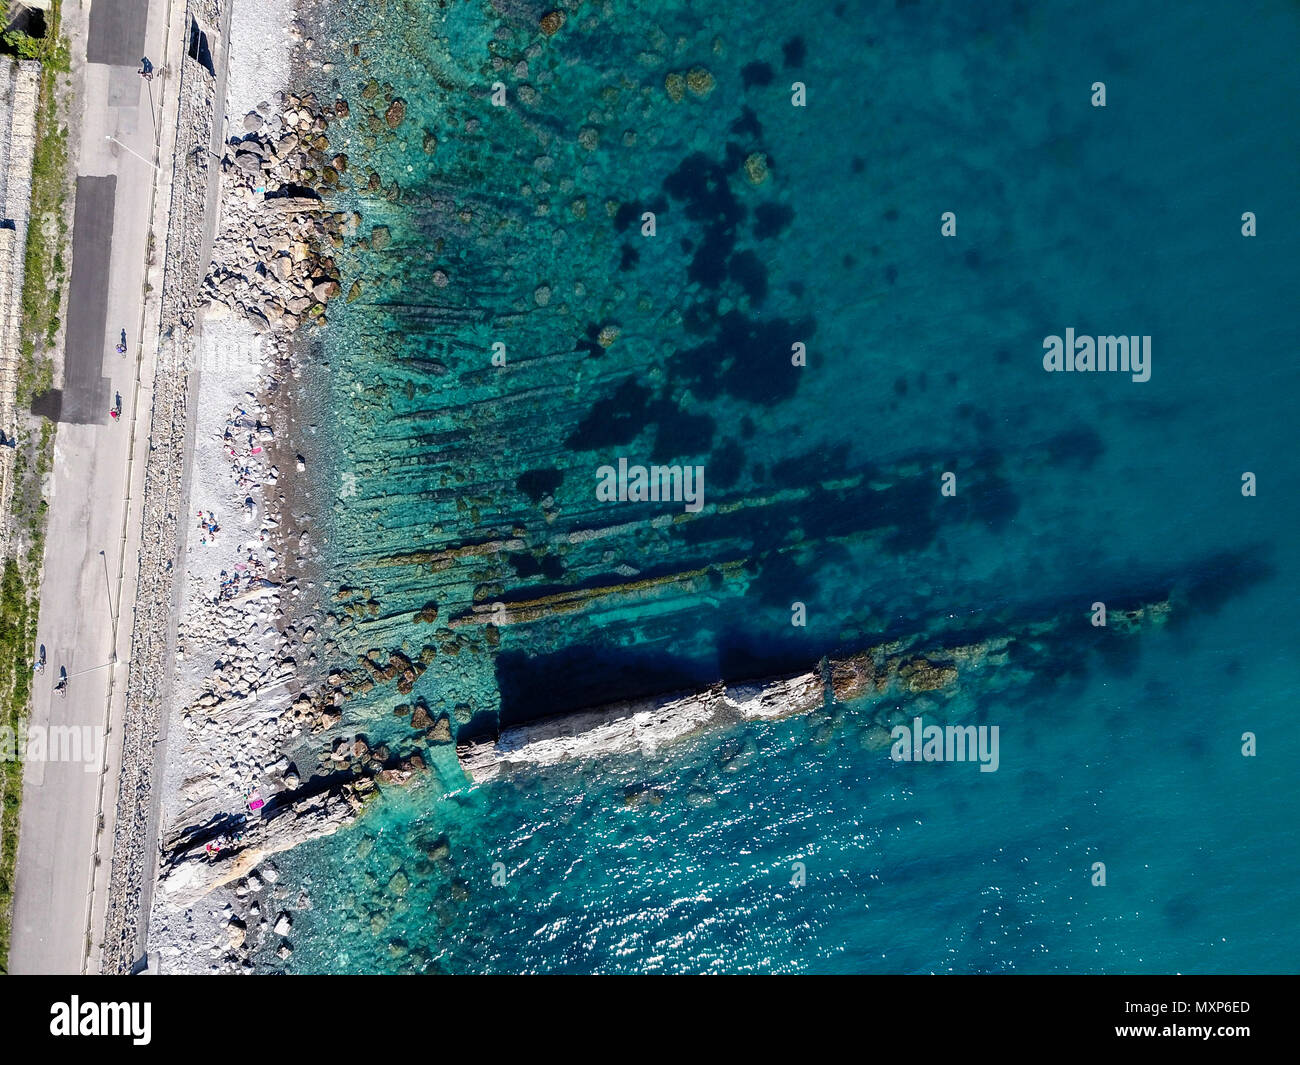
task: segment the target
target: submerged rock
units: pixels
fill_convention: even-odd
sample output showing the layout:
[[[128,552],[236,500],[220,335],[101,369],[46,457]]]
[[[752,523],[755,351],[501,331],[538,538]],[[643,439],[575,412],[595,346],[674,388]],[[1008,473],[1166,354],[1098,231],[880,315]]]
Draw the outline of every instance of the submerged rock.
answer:
[[[899,669],[899,677],[911,692],[932,691],[948,686],[956,681],[958,674],[957,670],[949,666],[938,666],[921,657],[908,663]]]
[[[697,66],[690,69],[687,73],[685,79],[686,86],[693,95],[702,99],[710,95],[715,86],[715,81],[711,72],[703,66]]]

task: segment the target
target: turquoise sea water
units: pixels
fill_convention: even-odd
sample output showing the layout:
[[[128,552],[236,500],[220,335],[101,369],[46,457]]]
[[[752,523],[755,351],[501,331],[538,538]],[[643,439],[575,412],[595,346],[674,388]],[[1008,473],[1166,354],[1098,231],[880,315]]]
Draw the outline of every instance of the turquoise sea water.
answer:
[[[339,3],[331,32],[318,34],[318,96],[350,105],[328,136],[350,161],[337,203],[363,219],[337,259],[355,301],[331,303],[315,364],[338,444],[328,561],[349,613],[334,634],[337,662],[427,650],[428,668],[409,693],[382,682],[347,704],[344,725],[376,742],[426,750],[436,771],[420,788],[387,792],[356,826],[287,856],[283,871],[314,900],[295,920],[290,971],[1294,971],[1300,929],[1295,634],[1295,326],[1300,10],[1293,4],[1020,4],[580,5],[551,37],[538,32],[538,4],[393,2]],[[961,715],[1001,728],[1001,767],[892,763],[855,707],[698,737],[656,759],[617,758],[465,788],[448,747],[430,749],[392,709],[420,700],[464,734],[620,696],[808,668],[822,655],[918,634],[946,643],[1019,631],[1041,620],[1064,625],[1048,651],[1021,658],[1018,684],[957,692]],[[595,468],[619,458],[704,464],[707,509],[595,501]],[[1152,380],[1043,372],[1042,338],[1065,332],[1152,335]],[[1178,609],[1169,625],[1114,643],[1087,624],[1090,604],[1158,598],[1172,589]],[[490,627],[491,605],[540,602],[522,623]],[[957,472],[957,497],[939,495],[941,472]],[[792,601],[808,605],[807,628],[790,627]],[[956,212],[957,237],[940,237],[942,212]],[[1241,236],[1241,212],[1257,214],[1258,237]],[[807,344],[808,366],[790,367],[793,342]],[[1242,472],[1257,474],[1258,497],[1241,496]],[[1258,735],[1258,757],[1241,757],[1244,731]],[[806,84],[807,108],[791,107],[792,82]],[[1090,106],[1093,82],[1106,83],[1107,107]],[[1107,887],[1089,883],[1095,861],[1107,864]],[[656,236],[640,235],[642,212],[656,213]]]

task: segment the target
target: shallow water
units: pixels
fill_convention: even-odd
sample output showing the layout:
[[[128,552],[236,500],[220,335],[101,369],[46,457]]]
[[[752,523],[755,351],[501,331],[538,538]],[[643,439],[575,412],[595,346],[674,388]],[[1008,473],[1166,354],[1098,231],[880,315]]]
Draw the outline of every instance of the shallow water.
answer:
[[[698,738],[658,760],[614,759],[465,790],[445,747],[424,787],[386,797],[359,824],[284,861],[315,903],[295,920],[291,971],[1278,971],[1295,967],[1297,914],[1293,612],[1296,567],[1293,431],[1296,266],[1288,228],[1297,175],[1299,11],[1281,2],[1139,13],[1122,4],[956,6],[940,15],[921,5],[660,5],[653,19],[623,3],[585,6],[547,39],[526,5],[420,3],[339,4],[339,31],[317,44],[351,111],[329,134],[350,164],[338,205],[364,217],[338,262],[359,298],[331,303],[317,363],[335,412],[337,504],[328,524],[331,573],[362,607],[338,633],[338,656],[431,648],[430,668],[406,695],[382,684],[348,706],[345,725],[399,747],[418,741],[392,707],[421,699],[465,734],[574,705],[810,666],[820,655],[914,634],[980,637],[1063,615],[1078,625],[1011,688],[960,690],[961,713],[1001,728],[1001,767],[894,763],[872,742],[869,717],[852,709]],[[707,506],[596,502],[596,468],[618,459],[703,464]],[[1042,338],[1066,331],[1152,335],[1152,378],[1043,372]],[[1087,610],[1195,585],[1173,624],[1098,653]],[[490,610],[576,589],[610,591],[522,624],[489,627]],[[665,76],[706,66],[713,89],[671,101]],[[503,551],[442,551],[497,540],[516,541]],[[393,96],[406,102],[395,132],[384,117]],[[957,237],[940,237],[941,212],[957,213]],[[1241,757],[1242,732],[1259,735],[1259,756]],[[1241,496],[1242,471],[1258,475],[1259,497]],[[507,108],[486,99],[496,79],[507,86]],[[791,107],[793,81],[806,83],[808,107]],[[793,601],[807,604],[807,627],[790,626]],[[1259,236],[1240,235],[1245,210],[1258,215]],[[939,494],[942,472],[957,473],[957,496]],[[807,344],[808,366],[790,366],[792,343]],[[1090,886],[1093,862],[1106,862],[1107,887]],[[1107,107],[1089,104],[1096,80],[1107,83]]]

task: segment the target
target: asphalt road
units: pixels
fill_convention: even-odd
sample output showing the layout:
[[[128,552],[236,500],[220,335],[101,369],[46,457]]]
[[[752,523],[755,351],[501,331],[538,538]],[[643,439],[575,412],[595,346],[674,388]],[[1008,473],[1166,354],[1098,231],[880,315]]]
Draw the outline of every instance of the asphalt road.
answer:
[[[96,0],[91,6],[89,22],[89,38],[87,46],[87,62],[92,64],[123,65],[129,64],[138,68],[139,60],[147,54],[145,50],[146,25],[149,13],[150,0]]]
[[[109,284],[117,183],[117,175],[77,177],[76,188],[72,266],[64,356],[64,380],[58,417],[59,422],[101,424],[109,421],[108,411],[112,400],[112,386],[102,371],[106,348],[112,352],[117,342],[105,343],[110,334],[107,322]]]
[[[73,84],[82,104],[79,152],[67,328],[38,633],[47,650],[47,669],[34,680],[30,725],[75,727],[97,737],[90,757],[75,761],[26,761],[9,967],[13,973],[79,973],[85,969],[99,895],[92,892],[110,865],[111,854],[94,855],[100,809],[113,813],[121,738],[120,724],[140,526],[138,512],[150,403],[147,386],[137,393],[137,359],[141,381],[152,382],[153,351],[141,341],[154,167],[155,133],[167,120],[150,110],[162,97],[160,80],[148,83],[134,74],[143,53],[163,68],[167,0],[94,0],[89,13],[73,4],[64,6],[64,25],[74,52]],[[123,417],[116,423],[106,416],[115,392],[123,395]],[[61,666],[71,676],[66,698],[54,690]],[[113,350],[122,326],[128,330],[128,353],[124,358]],[[171,61],[178,67],[186,44],[179,33]],[[125,603],[127,610],[116,624],[113,612]],[[136,462],[130,462],[133,434]]]

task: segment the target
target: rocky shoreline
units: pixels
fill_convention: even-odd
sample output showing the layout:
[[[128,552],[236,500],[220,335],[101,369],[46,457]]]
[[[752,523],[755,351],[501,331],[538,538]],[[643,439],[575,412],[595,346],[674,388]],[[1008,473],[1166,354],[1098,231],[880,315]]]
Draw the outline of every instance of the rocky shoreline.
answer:
[[[193,309],[200,381],[188,521],[175,693],[170,701],[170,744],[163,784],[158,885],[150,917],[149,948],[160,955],[165,972],[250,971],[252,953],[272,943],[280,960],[291,955],[286,912],[272,923],[255,898],[277,878],[265,859],[310,839],[332,834],[355,817],[380,786],[419,781],[428,767],[417,749],[404,754],[339,731],[342,704],[357,684],[374,684],[328,664],[337,649],[328,632],[339,620],[322,602],[319,555],[328,534],[318,523],[317,494],[328,492],[328,458],[318,424],[328,417],[307,370],[314,353],[310,332],[326,324],[328,304],[343,294],[332,252],[357,231],[358,215],[331,210],[325,198],[349,163],[329,146],[330,124],[347,111],[345,102],[320,103],[311,92],[259,91],[254,83],[228,93],[216,239]],[[259,51],[292,82],[308,81],[310,39],[292,4],[279,0],[273,13],[233,8],[232,50]],[[369,671],[415,677],[413,663],[396,658]],[[263,41],[267,21],[282,21],[283,48]],[[448,722],[429,722],[442,743],[452,742]],[[244,111],[239,100],[258,100]]]
[[[198,528],[190,537],[186,606],[177,653],[192,664],[178,722],[183,745],[176,760],[192,774],[180,787],[172,819],[195,821],[220,809],[239,809],[254,791],[294,791],[302,777],[285,753],[305,730],[319,730],[331,723],[329,695],[318,697],[309,690],[321,675],[318,588],[313,560],[318,553],[304,439],[314,427],[312,410],[291,409],[290,391],[304,373],[294,332],[305,321],[323,322],[324,304],[339,292],[327,255],[338,219],[296,183],[307,160],[291,128],[318,129],[325,121],[308,112],[298,97],[279,95],[239,119],[242,130],[230,135],[222,161],[221,224],[200,301],[203,325],[200,419],[190,513]]]
[[[356,815],[364,782],[302,785],[315,766],[300,774],[289,753],[298,741],[335,721],[330,694],[312,694],[319,649],[311,492],[301,438],[314,427],[312,405],[291,402],[290,389],[303,375],[293,331],[305,322],[323,323],[324,304],[339,292],[326,255],[340,223],[300,179],[324,122],[299,98],[275,91],[244,114],[232,111],[259,86],[244,83],[228,91],[226,139],[221,156],[218,230],[195,309],[199,388],[188,519],[192,525],[183,559],[183,602],[177,638],[177,681],[170,708],[170,748],[164,773],[160,837],[161,866],[148,939],[168,971],[206,971],[194,929],[213,915],[190,910],[197,898],[236,879],[246,894],[246,873],[266,857],[308,838],[332,832]],[[268,66],[287,69],[290,44],[303,38],[287,2],[268,13],[234,7],[231,45],[279,60]],[[262,40],[276,18],[282,20],[280,42]],[[228,971],[247,961],[246,955],[224,958]],[[229,944],[219,935],[218,957]]]
[[[504,729],[494,738],[479,738],[457,745],[461,768],[474,784],[482,784],[519,770],[552,768],[567,761],[636,753],[647,756],[700,731],[746,722],[780,720],[846,704],[872,721],[877,747],[889,746],[889,728],[919,713],[940,721],[959,719],[972,708],[959,697],[975,682],[984,695],[1029,680],[1038,674],[1026,669],[1020,649],[1045,641],[1070,639],[1070,617],[1060,617],[1021,627],[971,643],[932,647],[918,637],[888,642],[855,654],[822,659],[814,669],[799,674],[740,683],[720,683],[702,692],[680,692],[657,698],[623,701],[599,708],[544,719]],[[1166,622],[1171,608],[1168,598],[1114,614],[1112,624],[1123,637]]]

